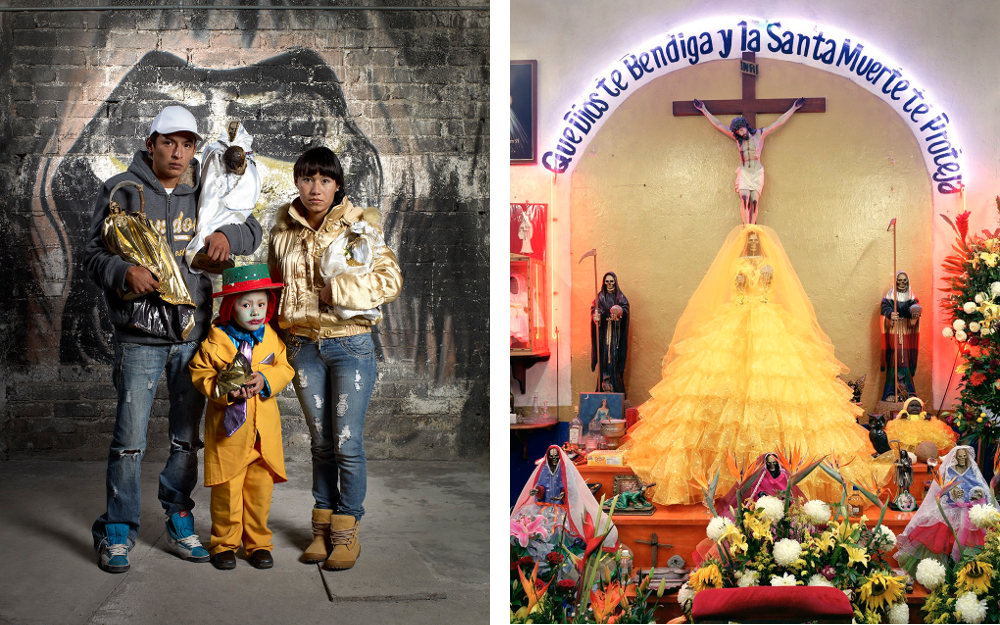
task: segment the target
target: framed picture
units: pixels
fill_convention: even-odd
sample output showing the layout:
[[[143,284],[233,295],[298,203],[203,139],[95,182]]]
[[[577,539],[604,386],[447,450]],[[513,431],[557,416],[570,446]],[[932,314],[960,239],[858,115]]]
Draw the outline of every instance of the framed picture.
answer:
[[[585,433],[593,432],[600,433],[600,422],[612,419],[623,419],[624,409],[624,393],[585,392],[580,394],[579,415]]]
[[[527,256],[545,262],[546,229],[547,223],[547,204],[525,203],[510,203],[510,253]]]
[[[537,60],[514,60],[510,66],[510,163],[515,164],[533,164],[537,161],[536,128],[536,82]]]
[[[635,474],[631,474],[627,475],[614,475],[613,491],[612,496],[630,492],[634,492],[643,490],[641,480]]]

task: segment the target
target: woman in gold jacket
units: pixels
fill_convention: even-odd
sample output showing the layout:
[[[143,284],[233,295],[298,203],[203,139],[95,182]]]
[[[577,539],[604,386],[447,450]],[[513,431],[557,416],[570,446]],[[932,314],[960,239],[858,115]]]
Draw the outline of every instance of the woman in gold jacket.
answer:
[[[271,276],[286,284],[278,308],[278,320],[288,347],[288,357],[297,374],[293,383],[311,434],[314,508],[312,512],[313,541],[301,558],[306,563],[324,562],[327,569],[352,568],[360,552],[358,532],[366,489],[366,464],[363,443],[364,420],[377,375],[371,329],[381,319],[380,305],[394,301],[401,291],[402,277],[396,256],[382,241],[378,210],[354,208],[346,197],[342,165],[330,149],[322,147],[308,150],[295,163],[293,173],[299,197],[278,210],[270,241],[269,262]],[[330,272],[329,261],[342,269]]]
[[[266,264],[226,269],[223,275],[223,290],[213,296],[224,296],[219,315],[189,366],[194,386],[209,399],[205,422],[205,485],[211,487],[212,534],[210,551],[212,564],[221,570],[233,569],[236,563],[235,552],[242,542],[251,564],[257,568],[271,568],[272,534],[267,525],[274,482],[286,482],[280,418],[276,398],[292,379],[294,372],[287,360],[285,346],[267,322],[274,312],[276,301],[275,290],[282,286],[269,280]]]

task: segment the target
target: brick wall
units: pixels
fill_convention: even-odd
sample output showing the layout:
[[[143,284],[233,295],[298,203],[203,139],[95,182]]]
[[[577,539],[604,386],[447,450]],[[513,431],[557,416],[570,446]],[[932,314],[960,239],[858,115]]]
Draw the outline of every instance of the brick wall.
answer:
[[[99,183],[125,166],[140,147],[153,116],[166,104],[184,104],[198,116],[204,135],[217,137],[229,119],[241,119],[254,138],[254,149],[266,169],[263,198],[255,213],[267,230],[277,204],[294,196],[289,166],[305,148],[321,144],[334,148],[346,166],[348,193],[355,204],[380,206],[388,243],[400,257],[405,281],[402,297],[384,308],[385,320],[378,330],[379,377],[365,429],[370,458],[448,458],[485,453],[487,441],[488,299],[488,12],[477,3],[431,1],[432,11],[252,10],[199,10],[29,11],[0,13],[0,189],[5,201],[0,220],[0,264],[7,279],[0,306],[0,458],[39,454],[62,458],[104,458],[114,417],[114,393],[110,382],[111,332],[103,297],[80,266],[83,246]],[[279,398],[289,459],[308,459],[308,435],[291,387]],[[163,455],[166,445],[166,389],[161,383],[150,426],[149,456]],[[263,248],[246,261],[264,258]]]

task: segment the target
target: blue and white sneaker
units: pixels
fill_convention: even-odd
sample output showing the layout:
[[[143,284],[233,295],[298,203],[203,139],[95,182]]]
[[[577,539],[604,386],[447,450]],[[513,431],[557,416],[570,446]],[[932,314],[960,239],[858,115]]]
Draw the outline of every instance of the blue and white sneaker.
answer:
[[[210,554],[202,545],[197,534],[193,530],[193,517],[189,511],[183,510],[173,514],[166,519],[167,539],[168,549],[183,559],[193,562],[209,562]]]
[[[120,523],[105,524],[105,538],[98,544],[98,566],[104,571],[110,573],[123,573],[128,571],[130,567],[128,556],[129,551],[128,542],[129,525]]]

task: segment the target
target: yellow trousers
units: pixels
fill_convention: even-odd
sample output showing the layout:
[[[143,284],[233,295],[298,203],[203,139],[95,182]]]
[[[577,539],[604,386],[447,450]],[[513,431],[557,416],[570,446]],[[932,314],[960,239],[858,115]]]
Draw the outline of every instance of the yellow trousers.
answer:
[[[245,468],[230,480],[212,487],[210,505],[212,521],[210,552],[215,554],[228,550],[237,550],[242,542],[247,554],[260,549],[273,550],[272,534],[267,525],[274,483],[273,476],[262,459],[257,443],[252,451]]]

